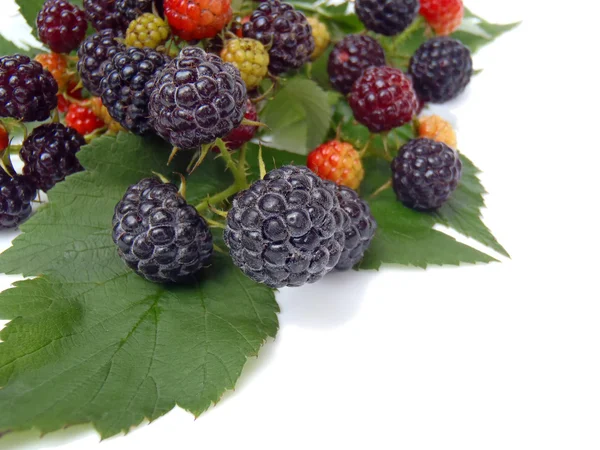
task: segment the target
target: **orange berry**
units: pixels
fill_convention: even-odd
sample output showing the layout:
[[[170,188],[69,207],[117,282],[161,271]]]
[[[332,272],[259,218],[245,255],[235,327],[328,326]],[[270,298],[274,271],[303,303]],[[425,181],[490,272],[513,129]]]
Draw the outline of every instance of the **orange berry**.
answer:
[[[457,140],[455,132],[450,123],[439,116],[435,115],[419,118],[419,128],[418,126],[419,137],[427,138],[444,143],[452,148],[456,149],[457,144]]]
[[[183,39],[188,41],[214,37],[230,22],[232,15],[231,0],[164,0],[164,12],[173,33]]]
[[[332,181],[337,184],[345,186],[356,190],[364,177],[364,169],[358,152],[351,144],[335,140],[320,145],[308,155],[307,162],[307,166],[321,178]]]
[[[52,74],[58,85],[59,92],[64,92],[69,81],[69,76],[67,72],[67,59],[65,55],[54,53],[40,53],[33,58],[38,62],[47,70]]]

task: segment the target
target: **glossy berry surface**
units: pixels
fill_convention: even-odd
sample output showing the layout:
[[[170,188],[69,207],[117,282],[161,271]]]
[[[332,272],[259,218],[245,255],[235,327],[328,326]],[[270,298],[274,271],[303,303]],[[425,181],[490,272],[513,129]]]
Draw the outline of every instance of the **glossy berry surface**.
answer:
[[[168,25],[163,19],[150,13],[146,13],[133,20],[129,25],[126,33],[125,44],[130,47],[147,48],[155,49],[159,46],[165,43],[169,36],[170,32]]]
[[[123,36],[128,25],[129,21],[123,13],[117,9],[115,0],[83,0],[83,4],[86,16],[89,21],[97,31],[110,29],[117,35],[121,37]]]
[[[331,38],[329,31],[324,23],[314,17],[307,17],[307,21],[311,27],[313,39],[315,43],[315,47],[310,57],[311,61],[314,61],[320,57],[325,51],[329,45]]]
[[[117,245],[119,255],[128,266],[141,276],[153,282],[166,283],[176,283],[191,280],[198,271],[209,264],[213,250],[212,235],[207,224],[194,207],[188,204],[179,193],[175,185],[151,178],[147,178],[129,187],[120,202],[116,205],[113,218],[113,242]]]
[[[462,173],[462,164],[457,152],[443,143],[424,138],[419,138],[410,141],[401,148],[391,165],[393,187],[399,201],[411,208],[418,210],[428,211],[437,209],[445,203],[457,187]]]
[[[238,69],[231,64],[223,62],[218,56],[208,53],[197,47],[185,47],[179,56],[166,65],[157,77],[146,87],[151,92],[149,106],[151,123],[156,133],[176,147],[183,149],[193,149],[223,137],[240,125],[245,113],[247,96],[245,87]]]
[[[406,29],[416,19],[419,9],[419,0],[356,0],[355,4],[356,14],[367,29],[380,34],[388,36],[392,36],[400,33]]]
[[[124,46],[117,40],[118,36],[113,30],[104,30],[86,38],[78,50],[78,58],[77,69],[81,78],[83,85],[92,95],[97,96],[101,95],[100,84],[104,74],[104,67],[112,58],[116,53],[124,49]]]
[[[444,36],[449,35],[458,29],[462,22],[464,14],[464,6],[462,0],[421,0],[420,13],[434,30],[437,35]]]
[[[74,104],[71,104],[68,109],[65,119],[65,125],[74,129],[80,134],[84,136],[92,132],[105,126],[104,121],[97,116],[92,109],[82,106]]]
[[[427,138],[444,143],[450,147],[456,149],[457,145],[457,141],[456,134],[451,124],[439,116],[434,115],[423,117],[418,119],[418,131],[419,137]]]
[[[348,35],[335,45],[329,56],[328,63],[328,72],[330,81],[334,88],[344,94],[348,94],[351,90],[354,82],[368,67],[385,65],[385,56],[384,51],[380,44],[370,36],[362,35]]]
[[[412,120],[418,106],[418,101],[411,82],[405,74],[398,69],[383,66],[367,68],[355,82],[349,97],[349,104],[353,111],[355,119],[369,128],[370,132],[378,132],[387,131],[405,124]]]
[[[10,117],[27,122],[47,120],[52,112],[57,106],[57,98],[58,86],[54,77],[37,62],[26,56],[17,54],[10,56],[4,56],[0,58],[0,117]]]
[[[146,13],[151,13],[153,9],[153,0],[115,0],[115,9],[121,13],[127,20],[131,21]]]
[[[221,58],[237,67],[248,90],[251,90],[257,87],[267,74],[269,62],[269,55],[263,44],[256,40],[245,38],[240,39],[232,39],[227,41],[221,52]]]
[[[229,150],[234,150],[238,149],[253,138],[257,130],[257,126],[247,125],[240,125],[227,134],[223,139]],[[258,116],[255,105],[249,100],[246,101],[246,111],[244,115],[244,118],[250,121],[258,121]]]
[[[112,117],[126,129],[136,134],[144,134],[150,131],[148,103],[149,93],[146,89],[146,85],[169,60],[167,56],[149,48],[141,49],[132,47],[115,54],[111,60],[104,68],[104,76],[100,84],[100,88],[102,101]]]
[[[336,186],[336,194],[341,207],[345,212],[349,219],[349,224],[346,228],[345,233],[345,241],[343,250],[339,261],[335,268],[338,270],[349,270],[362,260],[365,253],[369,247],[377,229],[377,224],[373,216],[367,203],[359,197],[356,191],[345,186]]]
[[[111,117],[107,109],[103,104],[101,99],[97,97],[94,97],[90,100],[91,104],[91,108],[95,115],[101,119],[104,123],[108,131],[114,134],[125,129],[116,121]]]
[[[413,81],[415,89],[419,97],[424,101],[435,103],[442,103],[454,99],[463,91],[470,81],[473,69],[470,51],[466,46],[456,39],[445,37],[438,37],[429,40],[422,44],[413,55],[410,61],[409,71]]]
[[[25,140],[20,151],[20,156],[24,163],[23,174],[31,178],[36,188],[47,191],[67,176],[82,170],[84,170],[77,159],[76,154],[85,143],[85,139],[75,130],[58,123],[39,125]]]
[[[289,70],[298,69],[308,61],[315,48],[311,27],[303,13],[296,11],[292,5],[276,0],[268,0],[261,3],[251,16],[248,22],[243,25],[243,36],[260,41],[263,45],[270,46],[269,52],[270,58],[269,70],[274,74],[280,74]]]
[[[0,152],[4,150],[8,147],[9,143],[9,136],[7,131],[5,127],[0,122]]]
[[[307,167],[323,179],[331,181],[339,185],[343,185],[356,190],[364,177],[364,168],[358,152],[350,143],[334,140],[325,143],[318,147],[309,154],[307,160]]]
[[[197,40],[215,37],[220,31],[224,29],[231,19],[233,14],[230,0],[164,0],[164,14],[174,34],[185,40]]]
[[[297,286],[317,281],[333,269],[340,259],[345,240],[344,231],[348,224],[348,218],[339,205],[334,185],[319,178],[306,167],[298,166],[285,166],[268,173],[263,180],[256,181],[249,189],[240,193],[234,198],[232,207],[227,216],[227,226],[224,233],[224,239],[234,263],[250,278],[274,288]]]
[[[34,199],[37,193],[36,189],[31,180],[25,176],[18,176],[12,177],[7,174],[0,168],[0,229],[12,229],[16,227],[26,220],[31,214],[32,210],[31,203]]]
[[[84,12],[76,6],[64,0],[46,0],[37,16],[37,29],[40,40],[48,46],[53,52],[60,53],[69,53],[77,48],[84,38],[87,28],[87,20]]]

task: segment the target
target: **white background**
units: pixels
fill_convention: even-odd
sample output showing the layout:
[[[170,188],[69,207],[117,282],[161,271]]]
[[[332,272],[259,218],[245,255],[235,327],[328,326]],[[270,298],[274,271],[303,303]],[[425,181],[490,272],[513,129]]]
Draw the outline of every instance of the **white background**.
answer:
[[[182,409],[173,411],[150,426],[144,424],[128,434],[99,443],[98,435],[88,426],[79,426],[38,439],[35,432],[8,435],[0,440],[0,449],[217,449],[464,449],[578,449],[600,449],[600,325],[598,201],[599,190],[598,37],[596,29],[600,11],[594,1],[467,0],[467,7],[497,23],[524,20],[521,26],[475,56],[475,66],[485,71],[474,78],[465,95],[437,111],[457,125],[459,148],[483,170],[482,180],[489,192],[485,220],[513,257],[496,264],[422,270],[387,268],[378,273],[335,274],[314,286],[283,290],[279,295],[281,328],[276,340],[266,344],[257,360],[250,360],[234,393],[227,393],[220,403],[196,420]],[[7,247],[13,234],[1,234],[1,248]],[[1,289],[16,278],[1,276]],[[2,16],[0,30],[7,32],[7,16]],[[0,0],[1,5],[10,7],[12,0]]]

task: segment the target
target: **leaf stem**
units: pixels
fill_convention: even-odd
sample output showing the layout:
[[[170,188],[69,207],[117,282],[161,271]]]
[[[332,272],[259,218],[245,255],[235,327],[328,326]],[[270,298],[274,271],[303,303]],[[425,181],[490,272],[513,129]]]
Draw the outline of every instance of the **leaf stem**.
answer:
[[[424,23],[424,18],[419,15],[408,28],[407,28],[399,35],[394,39],[394,47],[397,48],[404,44],[417,30],[421,28]]]
[[[317,14],[328,19],[334,19],[334,16],[333,16],[326,11],[319,7],[315,7],[313,4],[309,3],[299,2],[293,1],[292,3],[294,7],[300,10],[316,13]]]

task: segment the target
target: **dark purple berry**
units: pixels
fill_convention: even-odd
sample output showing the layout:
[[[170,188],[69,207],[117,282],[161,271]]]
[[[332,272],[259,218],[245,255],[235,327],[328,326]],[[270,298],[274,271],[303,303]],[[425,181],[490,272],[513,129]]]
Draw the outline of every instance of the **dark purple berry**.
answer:
[[[84,13],[81,9],[65,0],[46,0],[42,8],[37,17],[37,25],[38,35],[41,41],[47,45],[54,53],[69,53],[77,48],[84,38],[87,30],[87,21]]]
[[[4,56],[0,58],[0,117],[10,117],[27,122],[43,121],[49,118],[51,111],[57,107],[58,99],[57,100],[58,87],[54,77],[37,62],[26,56],[17,54],[10,56]]]
[[[398,154],[391,164],[393,187],[399,201],[411,208],[418,210],[428,211],[437,209],[445,203],[457,187],[461,177],[462,169],[462,164],[457,152],[444,143],[424,138],[418,138],[410,141],[401,148]]]
[[[409,72],[412,77],[415,89],[419,98],[426,102],[441,103],[448,101],[456,97],[463,91],[470,81],[473,70],[470,50],[459,41],[448,37],[437,37],[427,41],[420,46],[410,60]]]
[[[104,68],[116,53],[124,49],[124,45],[117,41],[117,36],[113,30],[103,30],[86,38],[78,50],[78,54],[79,60],[77,64],[77,68],[84,86],[92,95],[97,96],[101,95],[100,83],[104,75]]]
[[[38,126],[25,140],[20,151],[20,156],[24,163],[23,174],[30,177],[36,188],[46,191],[50,190],[56,183],[64,180],[66,176],[84,170],[77,159],[76,154],[85,143],[85,139],[76,130],[58,123],[51,123]]]
[[[34,199],[37,191],[31,180],[25,176],[18,176],[12,177],[8,175],[0,169],[0,229],[12,229],[16,227],[26,220],[30,215],[32,210],[31,203]]]
[[[257,127],[252,125],[239,125],[223,138],[229,150],[235,150],[241,147],[252,139],[256,133]],[[246,111],[244,117],[247,120],[256,122],[258,119],[256,108],[250,100],[247,100],[246,105]]]
[[[112,59],[104,68],[105,75],[101,81],[100,88],[103,105],[107,108],[110,115],[126,129],[136,134],[145,134],[151,131],[148,106],[149,94],[145,89],[146,83],[152,79],[156,74],[169,60],[168,56],[149,48],[139,48],[131,47],[115,54]]]
[[[117,36],[124,36],[126,30],[129,22],[125,14],[117,9],[115,0],[84,0],[83,4],[86,16],[94,28],[98,31],[109,29],[114,31]]]
[[[194,207],[188,205],[178,192],[177,187],[170,183],[163,183],[155,179],[147,178],[129,187],[120,202],[116,205],[113,218],[113,242],[117,245],[119,254],[126,264],[143,277],[151,281],[163,283],[188,281],[202,268],[209,264],[213,251],[212,234],[207,224]]]
[[[362,74],[365,69],[372,66],[381,66],[385,65],[385,56],[384,51],[380,44],[374,39],[365,35],[348,35],[335,45],[329,56],[328,65],[328,72],[330,81],[334,88],[344,94],[349,93],[355,80]]]
[[[317,281],[334,268],[338,262],[344,246],[345,238],[344,231],[348,224],[349,219],[341,207],[332,184],[322,180],[307,168],[302,166],[285,166],[268,173],[263,180],[257,181],[234,198],[232,207],[228,214],[224,239],[234,263],[250,278],[274,288],[297,286]]]
[[[152,12],[153,0],[115,0],[115,4],[116,10],[120,12],[127,20],[131,21],[143,14]]]
[[[359,197],[355,191],[345,186],[335,185],[337,197],[341,207],[345,211],[349,218],[349,224],[345,230],[345,241],[343,250],[339,261],[335,267],[338,270],[348,270],[357,264],[363,257],[369,247],[377,229],[377,224],[373,216],[367,203]]]
[[[357,121],[368,127],[371,132],[378,132],[387,131],[405,124],[411,121],[418,107],[418,101],[410,80],[401,70],[384,66],[367,68],[355,82],[348,100]]]
[[[403,32],[416,18],[419,10],[420,4],[419,0],[356,0],[355,7],[357,15],[367,29],[388,36],[392,36]]]
[[[298,69],[309,61],[315,45],[311,28],[305,16],[291,5],[277,0],[267,0],[259,5],[242,28],[244,37],[255,39],[266,45],[270,46],[269,52],[270,60],[269,69],[272,74],[279,74],[294,69]]]
[[[156,133],[168,141],[174,146],[183,149],[193,149],[223,137],[241,124],[246,108],[246,89],[238,69],[231,64],[223,62],[217,55],[209,54],[200,48],[191,46],[183,49],[178,56],[165,66],[162,70],[146,87],[150,93],[149,107],[151,124]]]

